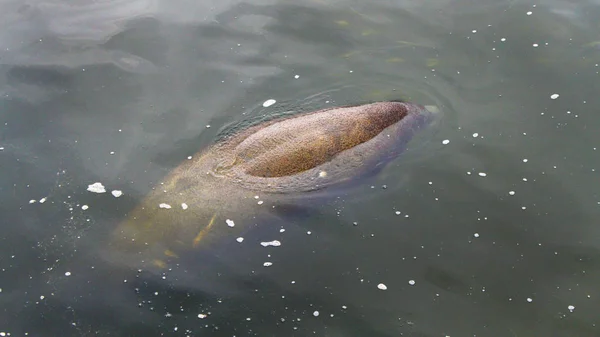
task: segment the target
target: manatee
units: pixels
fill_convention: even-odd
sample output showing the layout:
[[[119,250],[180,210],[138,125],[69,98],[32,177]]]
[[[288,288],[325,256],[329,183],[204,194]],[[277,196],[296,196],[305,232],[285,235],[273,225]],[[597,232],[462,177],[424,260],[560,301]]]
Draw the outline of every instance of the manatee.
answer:
[[[208,247],[223,240],[234,242],[237,236],[251,228],[267,225],[261,222],[265,215],[277,216],[278,212],[286,213],[286,205],[299,205],[304,200],[313,200],[322,197],[324,191],[334,195],[347,187],[354,185],[364,177],[371,176],[403,152],[416,132],[430,123],[434,114],[421,105],[397,101],[386,101],[361,105],[330,108],[274,119],[239,131],[220,140],[174,169],[128,215],[112,233],[111,249],[126,254],[138,265],[163,267],[182,253]]]

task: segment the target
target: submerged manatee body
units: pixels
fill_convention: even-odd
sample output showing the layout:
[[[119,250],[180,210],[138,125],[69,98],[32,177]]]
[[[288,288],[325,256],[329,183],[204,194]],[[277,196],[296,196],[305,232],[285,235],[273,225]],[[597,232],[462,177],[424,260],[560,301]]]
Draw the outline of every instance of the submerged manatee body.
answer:
[[[403,102],[388,101],[356,106],[331,108],[268,121],[233,134],[201,152],[172,171],[128,216],[114,231],[111,244],[116,251],[127,252],[135,264],[163,266],[184,251],[208,246],[217,239],[233,241],[243,231],[252,226],[258,226],[260,219],[278,209],[280,204],[295,203],[302,198],[309,198],[322,190],[346,185],[359,177],[372,174],[399,155],[417,130],[431,122],[432,113],[422,106]]]

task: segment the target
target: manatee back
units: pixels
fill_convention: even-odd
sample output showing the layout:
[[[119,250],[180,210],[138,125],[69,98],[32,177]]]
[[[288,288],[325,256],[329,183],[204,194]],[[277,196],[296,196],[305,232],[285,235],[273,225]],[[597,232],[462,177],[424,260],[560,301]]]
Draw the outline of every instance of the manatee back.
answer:
[[[359,106],[328,109],[299,115],[281,120],[276,120],[255,126],[237,134],[209,150],[215,162],[212,171],[216,177],[247,189],[267,193],[296,193],[318,190],[353,179],[379,168],[402,152],[416,130],[427,125],[431,113],[421,106],[409,103],[393,102],[380,102]]]
[[[251,135],[235,148],[235,155],[246,168],[245,172],[250,175],[258,177],[282,177],[292,175],[309,170],[330,161],[337,155],[372,139],[390,126],[398,122],[407,115],[406,105],[393,102],[388,104],[373,104],[355,107],[348,107],[318,111],[311,114],[297,116],[269,126]]]

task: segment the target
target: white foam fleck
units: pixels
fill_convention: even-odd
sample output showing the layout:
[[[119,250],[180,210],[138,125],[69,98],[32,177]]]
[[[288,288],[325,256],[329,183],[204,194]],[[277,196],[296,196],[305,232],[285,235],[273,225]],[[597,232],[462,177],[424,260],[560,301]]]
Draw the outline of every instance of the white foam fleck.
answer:
[[[105,193],[106,191],[105,187],[100,182],[96,182],[88,186],[87,190],[94,193]]]
[[[377,288],[381,290],[387,290],[387,286],[385,284],[381,283],[377,285]]]
[[[115,190],[111,191],[111,194],[116,198],[117,198],[123,195],[123,192],[120,190]]]
[[[264,262],[263,265],[264,267],[268,267],[272,266],[273,263],[271,262]]]
[[[408,284],[409,282],[409,286],[410,284],[411,286],[415,285],[416,282],[413,280],[409,280]]]
[[[281,246],[281,242],[277,240],[272,240],[274,241],[264,242],[259,243],[264,247],[272,246],[275,247]]]
[[[527,298],[527,302],[531,303],[533,300],[532,298]]]
[[[241,243],[245,240],[244,239],[243,237],[239,237],[235,240],[239,243]]]
[[[38,201],[34,199],[32,199],[28,202],[31,204],[35,203]]]
[[[529,16],[532,15],[532,11],[529,11],[525,14]]]
[[[159,207],[162,209],[170,209],[172,208],[171,205],[165,203],[161,203],[160,205],[159,203]]]
[[[229,219],[225,219],[227,220],[225,221],[228,226],[230,227],[234,227],[235,225],[234,221]]]
[[[479,172],[478,175],[482,177],[488,176],[487,175],[487,174],[483,172]]]
[[[263,107],[268,107],[276,103],[276,100],[272,99],[270,99],[266,100],[263,104]]]
[[[44,203],[47,199],[45,196],[43,199],[42,197],[39,201],[40,203]]]
[[[320,313],[318,312],[320,311],[314,311],[313,314],[313,316],[318,317]]]
[[[90,207],[88,205],[84,205],[80,208],[83,210],[86,210]]]
[[[559,94],[555,94],[557,93],[553,94],[549,97],[552,99],[553,99],[553,100],[558,98],[559,96]]]
[[[299,78],[299,75],[295,75],[294,78],[297,79]]]
[[[442,141],[442,144],[445,145],[449,144],[450,140],[446,139]]]
[[[476,138],[477,137],[480,135],[477,133],[473,133],[472,137]]]
[[[568,309],[571,313],[572,312],[574,311],[575,307],[576,306],[570,305],[569,304]]]
[[[261,205],[265,202],[261,200],[260,200],[256,203],[259,205]]]
[[[184,210],[188,209],[188,205],[186,203],[182,203],[181,206],[182,209]]]
[[[478,238],[479,237],[479,233],[474,233],[474,235],[472,235],[476,238]]]
[[[198,318],[203,319],[207,317],[207,315],[205,314],[198,314]]]
[[[65,276],[70,276],[71,274],[71,272],[65,272]]]
[[[509,191],[509,195],[515,195],[515,191]]]

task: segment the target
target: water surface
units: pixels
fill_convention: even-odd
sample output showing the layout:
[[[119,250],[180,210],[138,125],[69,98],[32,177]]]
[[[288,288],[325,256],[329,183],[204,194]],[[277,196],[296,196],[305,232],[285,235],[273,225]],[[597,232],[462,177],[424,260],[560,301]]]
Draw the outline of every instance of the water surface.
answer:
[[[545,2],[444,0],[436,1],[189,1],[136,0],[102,1],[8,1],[0,4],[0,272],[0,332],[14,336],[488,336],[599,336],[600,262],[599,119],[600,5],[597,0]],[[158,274],[117,265],[103,258],[110,233],[143,196],[173,168],[232,128],[278,115],[385,99],[402,99],[439,107],[442,119],[411,142],[411,148],[370,182],[309,212],[255,232],[208,257],[190,257]],[[98,194],[87,191],[89,183],[102,182],[108,193]],[[259,242],[280,240],[281,247],[262,247]],[[278,102],[268,108],[261,105],[269,98]],[[117,199],[110,192],[123,191]]]

